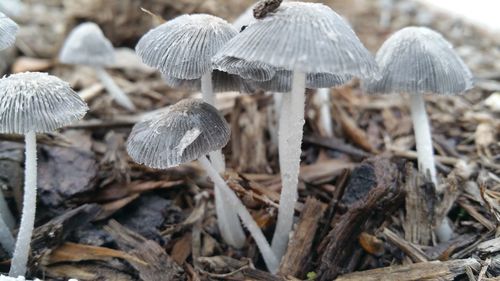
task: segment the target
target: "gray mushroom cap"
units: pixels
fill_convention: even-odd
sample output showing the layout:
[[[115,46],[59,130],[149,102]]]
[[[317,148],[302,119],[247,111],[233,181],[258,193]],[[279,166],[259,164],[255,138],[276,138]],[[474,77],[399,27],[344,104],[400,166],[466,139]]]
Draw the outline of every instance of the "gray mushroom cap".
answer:
[[[276,70],[276,74],[271,80],[265,81],[256,81],[248,83],[253,87],[257,89],[261,89],[266,91],[283,92],[290,92],[292,87],[293,74],[292,71],[286,70]],[[348,75],[337,75],[325,73],[313,73],[306,75],[306,88],[313,89],[334,87],[342,85],[346,83],[352,79],[352,76]]]
[[[79,25],[73,29],[65,41],[59,56],[59,59],[62,63],[95,66],[103,67],[112,65],[115,61],[115,56],[114,49],[111,43],[104,35],[98,25],[92,22],[87,22]]]
[[[217,70],[214,70],[212,74],[212,83],[214,92],[222,92],[237,91],[245,93],[252,93],[255,89],[246,81],[237,75],[229,74],[229,73]],[[181,79],[170,77],[166,75],[162,75],[163,80],[171,87],[176,88],[183,88],[189,90],[201,91],[201,78],[197,79],[187,80],[189,79]]]
[[[14,44],[16,37],[15,37],[17,32],[19,28],[17,24],[3,13],[0,13],[0,50],[2,50]]]
[[[195,160],[208,153],[220,149],[226,145],[230,137],[230,128],[222,115],[212,106],[198,99],[186,99],[169,107],[168,111],[160,113],[151,118],[136,124],[133,128],[127,142],[127,149],[128,153],[134,161],[152,168],[164,169]]]
[[[266,63],[272,66],[286,70],[297,70],[307,73],[327,73],[339,75],[351,75],[365,78],[376,76],[378,68],[370,53],[366,49],[346,22],[330,8],[322,4],[297,2],[283,2],[277,10],[250,25],[227,43],[214,57],[214,61],[218,61],[223,57],[233,57],[252,62]]]
[[[203,14],[194,14],[192,15],[182,15],[151,30],[141,38],[136,47],[136,53],[140,56],[144,63],[159,70],[163,74],[172,78],[192,80],[200,78],[202,75],[212,70],[211,59],[219,49],[233,37],[237,34],[237,30],[224,20],[214,16]]]
[[[421,94],[427,93],[446,94],[456,94],[461,93],[473,87],[473,76],[471,72],[454,50],[451,44],[438,33],[425,27],[408,27],[400,30],[387,39],[377,53],[376,59],[381,69],[381,80],[369,80],[363,81],[363,88],[370,93],[398,93]]]
[[[31,72],[25,72],[11,75],[0,79],[0,133],[4,133],[25,134],[29,132],[43,133],[50,132],[81,119],[88,110],[88,106],[71,88],[69,84],[54,76],[48,75],[47,73]]]

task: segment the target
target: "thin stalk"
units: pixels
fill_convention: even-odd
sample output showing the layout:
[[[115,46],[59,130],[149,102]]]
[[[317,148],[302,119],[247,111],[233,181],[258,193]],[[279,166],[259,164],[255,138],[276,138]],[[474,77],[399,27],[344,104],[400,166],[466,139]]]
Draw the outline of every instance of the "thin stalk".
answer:
[[[282,95],[282,103],[279,126],[279,159],[282,183],[278,217],[275,232],[272,241],[272,248],[274,252],[279,259],[283,256],[286,250],[293,223],[294,210],[298,195],[298,180],[300,164],[301,146],[303,132],[304,118],[305,92],[306,74],[298,71],[294,71],[293,78],[292,89],[291,93]]]
[[[265,264],[271,273],[276,273],[279,265],[279,262],[271,248],[263,233],[247,209],[236,195],[227,185],[208,159],[204,155],[198,159],[198,161],[218,188],[220,188],[224,197],[227,197],[231,207],[234,209],[241,219],[243,223],[247,228],[254,239],[263,257]]]
[[[31,240],[34,227],[36,205],[37,185],[37,165],[36,142],[36,136],[35,132],[28,132],[25,136],[25,174],[23,207],[21,221],[10,269],[9,276],[13,277],[24,276],[26,272],[27,265],[30,249]]]
[[[16,223],[14,217],[11,212],[9,208],[6,200],[4,196],[2,191],[0,189],[0,214],[6,224],[9,228],[9,229],[13,229],[15,227]]]
[[[424,103],[423,95],[413,94],[410,97],[410,106],[415,136],[417,155],[419,171],[431,180],[434,184],[436,188],[438,188],[434,156],[430,126]]]
[[[330,107],[331,103],[330,96],[330,88],[322,88],[317,91],[315,96],[319,105],[320,109],[319,111],[320,123],[322,130],[325,134],[326,137],[333,137],[333,128],[331,112]]]
[[[135,111],[136,109],[133,103],[128,97],[116,84],[113,80],[111,76],[101,67],[94,67],[94,69],[98,78],[106,89],[107,91],[118,104],[123,107],[131,111]]]
[[[237,214],[227,201],[227,199],[222,194],[216,184],[214,195],[215,197],[215,206],[218,226],[222,237],[226,243],[236,248],[242,248],[245,243],[246,237]],[[209,72],[201,77],[201,85],[203,100],[209,104],[215,106],[215,94],[213,90],[212,79],[212,73]],[[210,159],[218,173],[221,174],[225,172],[225,164],[224,157],[221,150],[210,152]]]
[[[13,236],[8,226],[2,217],[0,217],[0,243],[3,249],[7,251],[9,255],[12,255],[15,245],[15,241]]]

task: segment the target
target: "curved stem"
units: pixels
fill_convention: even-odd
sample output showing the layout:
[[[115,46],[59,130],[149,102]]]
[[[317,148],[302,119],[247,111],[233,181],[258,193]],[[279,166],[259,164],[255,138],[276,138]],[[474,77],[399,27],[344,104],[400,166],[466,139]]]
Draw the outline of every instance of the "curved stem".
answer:
[[[425,103],[422,95],[415,94],[410,96],[410,101],[411,113],[414,129],[419,170],[425,176],[433,182],[436,188],[438,188],[436,175],[436,171],[430,126],[425,107]]]
[[[98,78],[101,82],[108,92],[119,105],[131,111],[135,111],[136,109],[134,105],[127,95],[118,87],[111,77],[103,68],[99,67],[94,67],[94,69]]]
[[[246,237],[237,214],[228,202],[225,201],[227,200],[216,187],[214,194],[215,198],[215,206],[217,218],[217,223],[222,237],[226,243],[236,248],[242,248],[245,243]],[[213,90],[212,77],[212,73],[208,72],[201,77],[201,87],[203,100],[215,107],[215,94]],[[224,157],[221,150],[210,152],[210,160],[216,170],[219,174],[224,173],[225,169],[225,164]]]
[[[304,117],[306,75],[302,72],[295,71],[293,77],[292,92],[282,96],[282,103],[279,126],[279,160],[281,172],[282,185],[277,223],[272,242],[272,248],[279,260],[284,254],[288,245],[289,235],[292,230],[294,211],[298,195],[297,190],[300,164],[301,146],[303,133]]]
[[[331,112],[330,107],[331,103],[330,96],[330,88],[322,88],[317,90],[316,96],[318,103],[320,107],[319,113],[320,117],[320,123],[322,127],[322,131],[324,132],[326,137],[333,137],[333,128]]]
[[[30,249],[31,240],[34,227],[36,204],[37,186],[36,188],[37,174],[36,136],[35,132],[28,132],[25,137],[25,174],[24,191],[23,208],[20,226],[10,269],[9,276],[14,277],[23,276],[25,275]]]
[[[228,202],[230,202],[230,206],[235,210],[253,237],[263,257],[265,263],[270,272],[276,273],[279,265],[279,263],[262,231],[244,205],[236,195],[227,185],[220,175],[205,156],[201,156],[198,160],[201,165],[215,184],[217,188],[220,188],[223,196],[228,198]]]
[[[0,243],[2,247],[8,254],[12,255],[13,251],[14,251],[15,243],[14,237],[12,235],[8,226],[2,218],[1,216],[0,219]]]

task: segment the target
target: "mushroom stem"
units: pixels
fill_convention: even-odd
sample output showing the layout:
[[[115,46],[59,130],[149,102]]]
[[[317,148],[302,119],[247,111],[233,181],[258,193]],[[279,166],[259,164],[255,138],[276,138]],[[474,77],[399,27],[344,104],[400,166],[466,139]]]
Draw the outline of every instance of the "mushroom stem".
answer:
[[[414,129],[418,162],[419,171],[432,181],[436,188],[438,188],[436,175],[436,171],[430,126],[424,103],[423,95],[417,94],[412,94],[410,97],[410,101],[411,113]]]
[[[326,137],[333,137],[333,129],[331,112],[330,107],[331,102],[330,97],[330,88],[319,88],[315,96],[317,102],[320,108],[319,113],[320,120],[320,124],[324,133]]]
[[[214,183],[216,187],[221,189],[223,197],[227,197],[230,206],[236,211],[244,225],[245,225],[254,239],[263,257],[265,264],[271,273],[276,273],[279,265],[278,259],[277,259],[263,233],[249,212],[240,200],[235,194],[227,185],[220,175],[206,157],[207,156],[201,156],[198,160],[201,165],[205,170]]]
[[[23,205],[21,221],[14,252],[9,273],[9,276],[14,277],[23,276],[25,275],[30,249],[30,245],[34,227],[36,204],[37,184],[37,166],[36,143],[36,133],[32,131],[25,134],[25,168],[24,191]]]
[[[14,250],[15,242],[14,238],[11,233],[9,227],[6,223],[2,217],[0,217],[0,243],[2,246],[2,248],[6,250],[10,255],[12,254]]]
[[[226,202],[226,197],[222,196],[221,192],[217,190],[218,188],[216,184],[215,194],[214,192],[217,220],[218,226],[222,237],[226,243],[238,249],[244,246],[246,238],[238,216],[228,202]],[[215,107],[215,94],[213,90],[212,77],[212,72],[208,72],[201,77],[201,87],[203,100],[209,104]],[[218,173],[224,173],[225,169],[225,164],[224,157],[221,150],[210,152],[210,160]]]
[[[13,229],[16,223],[15,222],[14,216],[12,214],[9,208],[6,200],[4,196],[2,191],[0,189],[0,214],[6,224],[9,228],[9,229]]]
[[[272,242],[272,247],[274,252],[279,259],[283,256],[286,250],[288,243],[290,231],[292,230],[294,211],[298,195],[297,189],[300,163],[301,145],[303,133],[304,117],[305,95],[306,74],[298,71],[294,71],[293,78],[292,89],[291,93],[283,94],[281,112],[279,122],[279,160],[281,172],[282,185],[277,223]]]
[[[94,67],[95,72],[98,78],[111,96],[119,105],[131,111],[137,110],[132,102],[127,96],[116,84],[107,72],[101,67]]]

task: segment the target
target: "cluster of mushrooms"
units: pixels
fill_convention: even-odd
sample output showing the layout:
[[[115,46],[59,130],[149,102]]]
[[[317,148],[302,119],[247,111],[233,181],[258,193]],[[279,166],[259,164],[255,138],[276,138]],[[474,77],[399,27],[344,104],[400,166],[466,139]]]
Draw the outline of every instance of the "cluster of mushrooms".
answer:
[[[224,241],[235,248],[243,248],[246,238],[242,223],[255,241],[270,272],[276,273],[287,246],[292,229],[296,202],[304,119],[305,90],[337,87],[356,77],[361,79],[363,89],[368,93],[407,93],[410,97],[410,105],[414,126],[419,169],[434,186],[439,186],[434,160],[430,128],[423,97],[425,93],[448,94],[460,94],[473,86],[472,74],[441,35],[425,27],[407,27],[393,34],[382,46],[374,59],[345,20],[330,8],[322,4],[298,2],[265,1],[263,10],[260,2],[254,10],[254,18],[237,28],[220,18],[205,14],[183,15],[164,23],[145,34],[136,46],[136,53],[144,63],[159,70],[167,85],[201,90],[204,100],[186,99],[146,118],[134,126],[127,142],[127,151],[134,161],[153,168],[165,169],[197,160],[215,184],[215,204],[219,230]],[[225,169],[225,161],[221,150],[230,140],[230,127],[216,107],[215,92],[234,91],[249,93],[259,90],[282,92],[279,125],[279,162],[281,171],[282,187],[276,228],[270,244],[247,209],[221,176]],[[24,204],[17,242],[10,232],[16,223],[7,208],[4,198],[0,195],[0,244],[14,255],[9,276],[16,277],[25,274],[34,222],[36,199],[36,134],[50,132],[83,118],[89,106],[65,82],[46,73],[19,73],[0,79],[0,133],[25,134],[26,150]],[[103,68],[114,62],[113,47],[95,23],[82,23],[68,37],[60,54],[60,62],[91,66],[107,90],[119,105],[131,111],[136,110],[134,104],[114,83]],[[3,14],[0,18],[0,49],[13,44],[17,25]],[[265,3],[279,3],[270,9]]]

